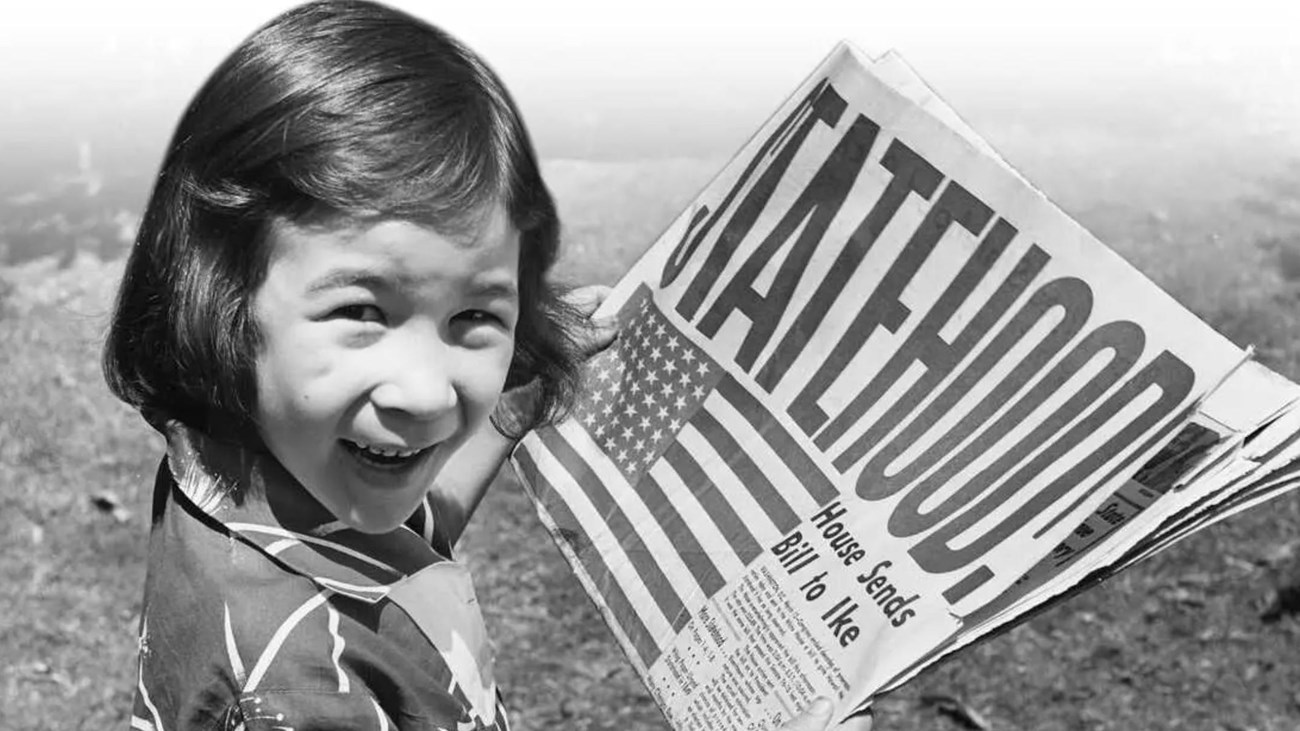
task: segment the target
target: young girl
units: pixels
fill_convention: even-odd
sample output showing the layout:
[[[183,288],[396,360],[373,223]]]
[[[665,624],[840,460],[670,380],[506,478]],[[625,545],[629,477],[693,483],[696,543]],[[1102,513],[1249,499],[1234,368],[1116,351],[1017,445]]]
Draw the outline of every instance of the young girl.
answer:
[[[602,295],[588,290],[562,300],[544,279],[557,254],[558,222],[523,123],[501,82],[473,53],[439,30],[385,6],[347,0],[325,0],[289,11],[253,34],[221,64],[187,107],[166,155],[125,272],[105,350],[105,372],[111,389],[165,435],[168,451],[156,477],[132,727],[136,729],[505,729],[508,725],[493,677],[491,653],[466,569],[451,559],[451,549],[519,434],[564,413],[575,387],[578,360],[609,343],[615,333],[586,319]],[[798,728],[822,728],[830,712],[822,703]]]

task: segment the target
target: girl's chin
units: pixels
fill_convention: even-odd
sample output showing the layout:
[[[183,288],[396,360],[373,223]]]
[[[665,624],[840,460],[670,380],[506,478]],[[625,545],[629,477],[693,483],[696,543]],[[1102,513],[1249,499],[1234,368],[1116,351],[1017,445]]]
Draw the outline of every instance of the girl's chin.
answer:
[[[360,532],[370,534],[383,534],[398,529],[418,510],[428,490],[416,489],[407,494],[396,494],[388,491],[379,499],[351,500],[339,510],[333,511],[340,521],[349,527]],[[352,495],[358,494],[353,490]]]
[[[386,534],[396,530],[404,524],[406,518],[394,518],[390,516],[365,516],[351,515],[348,519],[340,521],[357,532],[374,535]]]

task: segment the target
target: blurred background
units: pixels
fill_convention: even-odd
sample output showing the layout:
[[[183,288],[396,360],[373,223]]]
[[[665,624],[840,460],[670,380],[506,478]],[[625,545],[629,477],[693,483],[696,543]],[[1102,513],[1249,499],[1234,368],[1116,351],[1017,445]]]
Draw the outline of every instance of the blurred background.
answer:
[[[894,48],[1014,164],[1069,210],[1084,214],[1102,194],[1119,202],[1138,196],[1153,210],[1167,208],[1171,197],[1222,198],[1223,186],[1267,178],[1295,154],[1300,128],[1300,45],[1274,3],[1093,2],[1067,6],[1032,2],[945,3],[812,0],[759,9],[736,2],[673,0],[635,5],[587,2],[439,2],[408,0],[396,4],[443,26],[477,49],[502,75],[522,106],[544,159],[613,162],[704,160],[709,171],[733,152],[841,37],[874,54]],[[219,60],[246,34],[290,3],[259,0],[199,4],[156,0],[51,0],[10,4],[0,26],[0,228],[1,260],[17,262],[50,252],[45,230],[64,230],[83,247],[112,256],[128,238],[169,134],[189,97]]]
[[[565,219],[566,278],[613,282],[840,38],[875,54],[895,48],[966,120],[1054,201],[1205,319],[1292,379],[1300,375],[1300,93],[1300,44],[1279,3],[1253,1],[1211,4],[1106,0],[1079,3],[806,1],[776,5],[733,2],[404,2],[392,3],[446,28],[481,53],[506,81],[524,111]],[[0,16],[0,425],[0,580],[12,589],[0,595],[0,730],[125,727],[129,714],[150,485],[162,442],[104,392],[95,360],[113,290],[166,142],[189,96],[238,40],[291,3],[260,0],[209,3],[48,0],[6,4]],[[1300,631],[1295,497],[1288,497],[1206,532],[1149,563],[924,676],[879,704],[882,729],[1293,729],[1300,726],[1300,671],[1292,659]],[[461,548],[476,572],[485,612],[502,652],[501,668],[521,728],[662,729],[664,724],[555,552],[518,550],[548,540],[507,475]]]

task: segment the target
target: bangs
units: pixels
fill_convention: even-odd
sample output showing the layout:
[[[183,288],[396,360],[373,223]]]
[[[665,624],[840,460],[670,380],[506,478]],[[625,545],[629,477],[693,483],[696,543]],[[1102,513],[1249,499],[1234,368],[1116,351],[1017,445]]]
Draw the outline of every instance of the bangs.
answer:
[[[534,210],[528,189],[540,181],[521,119],[499,78],[473,53],[443,31],[391,9],[375,17],[323,12],[322,6],[305,6],[250,37],[246,53],[234,55],[217,75],[225,78],[222,87],[202,90],[195,101],[209,127],[186,135],[186,155],[200,173],[191,182],[197,197],[220,211],[263,220],[283,216],[294,220],[326,214],[399,217],[454,231],[471,225],[491,206],[505,204],[517,229],[528,230],[549,213]]]
[[[289,130],[289,137],[309,137],[289,142],[299,151],[284,158],[279,170],[286,195],[269,201],[273,214],[292,215],[306,203],[354,217],[385,216],[423,222],[440,230],[472,227],[483,212],[501,203],[514,213],[519,202],[513,182],[519,175],[519,151],[514,143],[508,111],[465,85],[436,84],[436,79],[408,78],[370,87],[365,92],[322,100],[340,104],[322,104],[295,119],[296,130]],[[512,216],[517,227],[525,227],[532,215]],[[430,98],[439,99],[433,106],[411,102]],[[437,86],[434,90],[410,87]]]

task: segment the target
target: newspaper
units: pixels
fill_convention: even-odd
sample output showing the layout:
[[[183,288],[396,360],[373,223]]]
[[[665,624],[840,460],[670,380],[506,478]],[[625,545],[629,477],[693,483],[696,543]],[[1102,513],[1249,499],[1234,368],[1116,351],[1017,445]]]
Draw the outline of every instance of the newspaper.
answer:
[[[835,697],[839,715],[848,715],[940,659],[1171,544],[1212,521],[1300,484],[1300,388],[1256,363],[1075,223],[1008,165],[894,53],[873,61],[845,43],[828,57],[622,279],[604,308],[623,323],[619,341],[591,362],[580,402],[567,422],[527,435],[513,461],[545,524],[671,725],[678,729],[772,729],[818,696]]]

